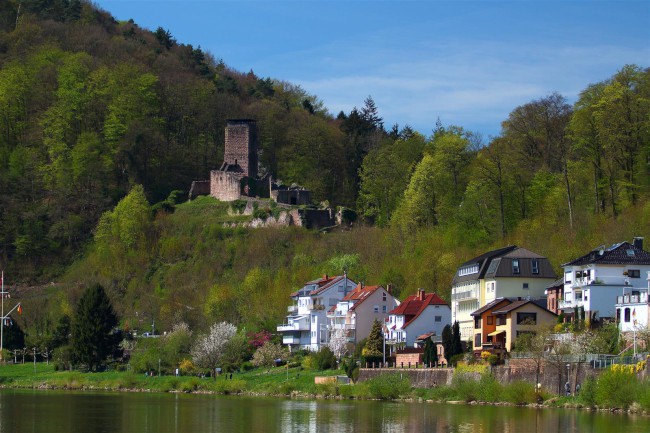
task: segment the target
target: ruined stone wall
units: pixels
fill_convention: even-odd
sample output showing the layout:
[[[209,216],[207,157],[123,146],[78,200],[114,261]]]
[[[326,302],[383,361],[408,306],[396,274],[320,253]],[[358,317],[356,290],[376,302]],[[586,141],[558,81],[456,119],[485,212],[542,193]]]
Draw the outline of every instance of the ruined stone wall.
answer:
[[[274,200],[279,203],[294,205],[303,205],[310,204],[311,200],[311,195],[310,191],[306,190],[299,190],[295,189],[293,190],[274,190],[273,192]]]
[[[408,366],[409,364],[413,366],[417,364],[422,365],[423,353],[397,353],[395,356],[396,360],[396,364],[402,366],[400,365]]]
[[[299,209],[299,213],[302,220],[302,225],[307,228],[312,229],[324,228],[334,226],[336,223],[334,212],[332,209]]]
[[[229,120],[225,130],[225,138],[224,161],[229,164],[238,165],[243,169],[243,175],[253,178],[256,178],[258,174],[258,151],[256,125],[255,120]]]
[[[242,176],[239,174],[228,172],[224,172],[217,170],[212,170],[210,178],[210,195],[222,201],[233,201],[239,199],[241,195],[241,182]]]
[[[210,195],[210,180],[205,180],[203,181],[193,181],[189,193],[189,200],[192,200],[197,197],[203,195]]]

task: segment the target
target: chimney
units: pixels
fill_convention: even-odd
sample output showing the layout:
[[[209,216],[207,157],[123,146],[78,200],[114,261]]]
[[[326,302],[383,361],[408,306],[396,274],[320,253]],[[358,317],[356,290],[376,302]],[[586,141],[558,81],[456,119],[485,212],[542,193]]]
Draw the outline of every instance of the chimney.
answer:
[[[643,242],[644,238],[642,237],[634,237],[633,240],[633,246],[641,250],[643,249]]]
[[[392,295],[392,284],[387,284],[387,285],[386,289],[387,293]]]
[[[425,290],[420,288],[419,290],[418,288],[418,300],[423,301],[425,297]]]

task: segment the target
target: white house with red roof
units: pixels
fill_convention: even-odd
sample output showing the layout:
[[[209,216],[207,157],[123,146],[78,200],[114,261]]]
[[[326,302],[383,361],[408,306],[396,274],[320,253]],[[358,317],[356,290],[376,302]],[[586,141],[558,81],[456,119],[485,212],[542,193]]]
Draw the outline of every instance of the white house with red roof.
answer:
[[[380,285],[366,286],[360,283],[340,301],[333,307],[328,310],[327,315],[329,322],[330,336],[342,330],[349,343],[356,344],[368,336],[374,320],[384,323],[389,316],[389,313],[401,303],[392,295],[390,284],[387,289]]]
[[[417,294],[409,296],[397,307],[389,312],[389,319],[384,330],[384,337],[387,344],[392,346],[392,352],[398,348],[414,347],[417,338],[423,334],[432,333],[436,335],[442,335],[443,328],[447,325],[451,325],[451,307],[435,293],[426,294],[424,289],[418,289]]]
[[[325,275],[319,279],[308,282],[299,290],[290,295],[295,304],[288,307],[289,314],[286,318],[286,323],[277,326],[277,331],[283,336],[283,343],[289,346],[290,350],[297,349],[308,349],[317,352],[321,347],[329,342],[327,311],[338,304],[346,295],[354,289],[357,284],[345,275],[332,277]]]

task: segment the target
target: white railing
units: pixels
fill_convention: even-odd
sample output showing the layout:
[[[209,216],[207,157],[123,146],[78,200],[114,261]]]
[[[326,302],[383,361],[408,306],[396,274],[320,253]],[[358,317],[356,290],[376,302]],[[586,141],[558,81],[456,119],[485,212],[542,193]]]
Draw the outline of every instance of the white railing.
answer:
[[[454,288],[452,291],[452,301],[458,301],[470,299],[479,299],[479,289],[477,288],[465,289],[467,288]]]
[[[585,301],[581,300],[559,300],[558,303],[558,308],[560,309],[564,309],[585,306]]]
[[[288,336],[284,336],[283,339],[283,344],[293,344],[295,345],[300,344],[300,338],[298,337]]]
[[[288,306],[287,311],[289,313],[297,313],[298,309],[298,306],[296,305],[290,305],[292,306]]]
[[[617,304],[628,304],[643,303],[647,303],[648,301],[648,293],[640,293],[642,294],[634,295],[629,295],[617,296]]]
[[[277,326],[277,332],[298,331],[309,330],[309,325],[310,324],[305,321],[296,321],[298,322],[294,322],[286,324],[282,324]]]

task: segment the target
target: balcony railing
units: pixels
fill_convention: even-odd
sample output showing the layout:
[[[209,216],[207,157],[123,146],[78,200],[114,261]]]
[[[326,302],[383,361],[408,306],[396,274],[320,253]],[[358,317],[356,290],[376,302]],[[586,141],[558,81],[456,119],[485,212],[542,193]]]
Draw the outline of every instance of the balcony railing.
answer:
[[[643,303],[647,303],[648,301],[648,293],[640,293],[642,294],[634,295],[629,295],[617,296],[617,304],[628,304]]]
[[[558,303],[558,308],[561,309],[568,309],[576,307],[584,307],[585,305],[585,301],[583,300],[559,300]]]
[[[309,324],[307,321],[299,321],[295,322],[294,322],[286,324],[282,324],[277,326],[277,332],[300,331],[306,331],[310,329]]]
[[[292,306],[288,306],[287,311],[288,313],[293,314],[297,313],[298,311],[298,306],[296,305],[290,305]]]
[[[452,301],[458,301],[475,299],[479,299],[479,288],[464,289],[466,288],[453,288],[452,291]]]
[[[289,345],[289,344],[293,345],[297,345],[300,344],[300,338],[298,337],[288,336],[284,336],[283,339],[283,344]]]

